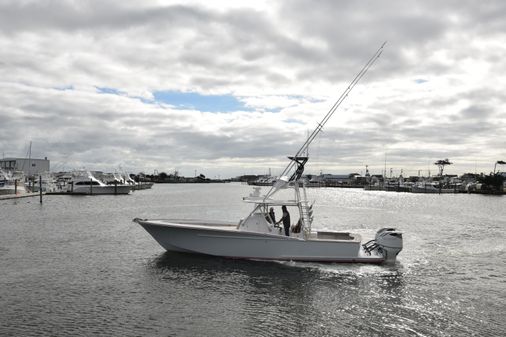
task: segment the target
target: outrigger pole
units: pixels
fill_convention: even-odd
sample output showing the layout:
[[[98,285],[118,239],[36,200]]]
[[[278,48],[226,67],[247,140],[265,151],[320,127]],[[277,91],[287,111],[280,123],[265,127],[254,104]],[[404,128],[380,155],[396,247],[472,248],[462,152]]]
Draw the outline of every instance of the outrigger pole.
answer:
[[[304,169],[304,165],[308,158],[302,156],[302,155],[317,136],[322,130],[325,125],[345,99],[346,99],[348,95],[380,56],[386,43],[386,40],[364,66],[351,82],[321,121],[309,136],[305,142],[293,157],[289,157],[291,160],[288,166],[284,170],[280,177],[287,175],[294,167],[296,165],[298,165],[296,171],[289,180],[290,181],[299,179]],[[276,183],[265,196],[266,199],[275,192]]]

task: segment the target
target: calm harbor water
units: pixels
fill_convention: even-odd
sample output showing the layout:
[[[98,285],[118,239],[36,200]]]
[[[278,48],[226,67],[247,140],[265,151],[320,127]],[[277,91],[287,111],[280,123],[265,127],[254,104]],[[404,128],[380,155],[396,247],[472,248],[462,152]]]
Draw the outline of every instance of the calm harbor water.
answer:
[[[359,232],[368,240],[379,227],[394,226],[404,232],[404,247],[395,266],[382,266],[246,261],[167,253],[138,225],[130,221],[135,217],[158,218],[203,218],[236,221],[247,214],[251,206],[241,203],[241,198],[250,193],[251,187],[238,184],[184,185],[155,185],[152,190],[138,191],[128,196],[46,196],[42,205],[34,198],[0,201],[0,336],[497,336],[506,334],[504,315],[506,308],[506,197],[457,194],[431,195],[366,191],[351,189],[309,189],[310,199],[316,199],[314,227]]]

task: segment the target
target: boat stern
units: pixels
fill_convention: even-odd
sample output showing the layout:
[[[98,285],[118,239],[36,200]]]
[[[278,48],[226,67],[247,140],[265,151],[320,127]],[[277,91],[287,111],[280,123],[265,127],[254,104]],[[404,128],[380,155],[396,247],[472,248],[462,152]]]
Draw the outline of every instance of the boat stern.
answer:
[[[402,232],[398,231],[394,228],[381,228],[376,234],[375,240],[378,245],[378,249],[382,252],[385,258],[385,262],[390,263],[394,263],[398,254],[400,253],[403,247],[403,241]]]
[[[365,253],[370,256],[373,255],[378,255],[383,256],[383,263],[394,263],[398,254],[399,254],[403,247],[403,243],[402,232],[398,231],[394,228],[381,228],[376,234],[375,239],[371,240],[364,244],[362,246]]]

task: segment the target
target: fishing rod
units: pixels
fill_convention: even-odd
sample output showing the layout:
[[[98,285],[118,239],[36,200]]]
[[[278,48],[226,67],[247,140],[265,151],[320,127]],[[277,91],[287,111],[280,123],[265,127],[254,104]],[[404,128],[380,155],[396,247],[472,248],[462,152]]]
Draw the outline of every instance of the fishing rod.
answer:
[[[386,45],[386,40],[372,56],[343,92],[328,112],[313,131],[293,157],[289,157],[291,160],[289,165],[285,169],[280,176],[281,177],[285,176],[296,164],[303,167],[303,166],[307,160],[307,156],[303,162],[300,162],[296,159],[300,157],[302,153],[307,150],[309,146],[322,130],[325,125],[353,89],[362,78],[365,75],[382,53],[385,45]],[[265,196],[271,195],[271,193],[274,188],[274,185]],[[296,172],[301,174],[303,172]]]

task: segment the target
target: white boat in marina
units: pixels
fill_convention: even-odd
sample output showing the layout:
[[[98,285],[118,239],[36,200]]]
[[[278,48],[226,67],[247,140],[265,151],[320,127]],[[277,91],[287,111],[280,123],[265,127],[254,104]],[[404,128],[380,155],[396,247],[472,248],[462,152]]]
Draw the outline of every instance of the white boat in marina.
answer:
[[[439,182],[434,182],[422,181],[424,182],[419,182],[412,186],[411,191],[413,193],[456,193],[456,188],[447,188],[441,187]]]
[[[153,187],[154,183],[149,181],[142,181],[142,180],[137,183],[137,185],[139,190],[150,189]]]
[[[7,171],[0,169],[0,195],[23,194],[27,193],[25,182],[25,178],[23,173],[19,171]]]
[[[56,192],[59,190],[57,184],[57,182],[54,176],[49,172],[44,172],[34,177],[33,181],[30,182],[29,186],[28,186],[32,193],[33,192],[40,192],[40,188],[42,187],[42,191],[51,193]]]
[[[140,190],[151,189],[154,184],[152,183],[154,182],[144,181],[135,181],[135,180],[131,178],[129,174],[126,174],[126,179],[127,183],[131,185],[133,190]]]
[[[131,177],[128,173],[124,172],[126,173],[121,174],[115,173],[114,176],[117,180],[121,181],[122,183],[130,186],[132,190],[138,190],[151,189],[154,184],[152,182],[142,181],[137,182],[133,179]]]
[[[98,179],[89,171],[81,171],[79,172],[73,172],[71,180],[67,184],[67,193],[74,194],[98,195],[109,194],[117,195],[118,194],[130,194],[131,188],[129,185],[119,184],[108,185]]]
[[[111,174],[109,174],[110,177],[106,182],[107,185],[115,185],[113,184],[120,185],[124,185],[129,186],[131,191],[135,190],[134,189],[134,185],[133,185],[129,182],[127,182],[125,178],[122,174],[115,172]]]
[[[295,155],[289,158],[290,162],[274,185],[262,196],[259,187],[255,187],[254,192],[242,200],[253,205],[253,210],[237,223],[232,223],[203,220],[183,220],[179,219],[155,220],[137,218],[133,220],[142,226],[160,245],[168,251],[203,254],[231,258],[269,260],[312,261],[317,262],[376,263],[395,262],[397,256],[402,249],[403,243],[402,233],[392,228],[383,228],[377,231],[374,239],[363,243],[360,235],[347,232],[312,229],[314,206],[307,200],[305,180],[302,176],[308,157],[303,155],[310,144],[320,132],[325,124],[355,85],[381,53],[383,45],[352,82]],[[298,220],[295,225],[291,220],[287,236],[282,228],[278,226],[269,214],[269,209],[275,206],[283,206],[290,207],[292,216]],[[292,197],[279,199],[277,197],[289,193]],[[335,227],[337,224],[324,224],[325,227]]]
[[[248,181],[247,185],[262,186],[273,186],[277,178],[276,177],[268,176],[263,176],[253,181]]]

